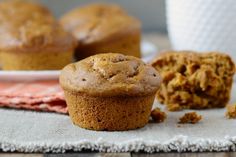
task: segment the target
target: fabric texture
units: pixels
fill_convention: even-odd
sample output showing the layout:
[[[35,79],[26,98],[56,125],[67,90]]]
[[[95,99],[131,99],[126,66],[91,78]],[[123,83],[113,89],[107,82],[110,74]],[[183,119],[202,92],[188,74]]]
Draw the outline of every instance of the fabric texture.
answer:
[[[203,119],[198,124],[178,124],[178,118],[189,110],[178,112],[167,112],[167,119],[162,123],[150,123],[143,128],[135,130],[119,132],[93,131],[83,129],[72,124],[72,123],[68,115],[43,112],[36,112],[20,110],[8,109],[1,108],[0,111],[0,150],[5,151],[32,152],[65,152],[69,150],[80,151],[85,149],[103,152],[135,152],[142,151],[150,153],[163,151],[166,152],[174,151],[183,152],[188,151],[192,152],[213,151],[236,151],[236,119],[227,119],[225,116],[225,109],[197,110],[198,114],[202,115]],[[231,103],[236,101],[236,96],[232,95]],[[234,83],[232,94],[236,92],[236,87]],[[160,105],[156,102],[155,102],[154,106]]]
[[[36,81],[34,82],[27,82],[23,83],[15,82],[0,82],[0,107],[18,108],[31,110],[44,111],[49,111],[61,113],[67,113],[67,109],[65,101],[63,92],[59,85],[58,81]]]
[[[193,152],[210,151],[236,151],[236,124],[235,120],[229,120],[224,117],[225,109],[198,111],[203,117],[202,121],[196,124],[185,124],[181,125],[177,124],[179,117],[185,113],[181,112],[168,112],[168,117],[166,121],[162,123],[150,123],[143,128],[135,130],[119,132],[111,132],[86,130],[76,126],[74,126],[67,115],[51,113],[16,110],[4,109],[0,109],[0,150],[5,151],[32,152],[65,152],[69,150],[76,151],[80,151],[85,149],[103,152],[128,152],[133,151],[135,152],[142,151],[150,153],[163,151],[166,152],[175,151],[182,152],[189,151]]]

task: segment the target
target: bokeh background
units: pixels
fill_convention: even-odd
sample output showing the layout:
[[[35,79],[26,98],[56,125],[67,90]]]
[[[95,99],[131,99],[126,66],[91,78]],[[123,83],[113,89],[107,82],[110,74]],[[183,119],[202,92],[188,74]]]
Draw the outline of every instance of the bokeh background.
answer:
[[[107,3],[115,3],[120,5],[123,7],[132,15],[139,18],[142,21],[143,25],[143,31],[146,32],[151,32],[155,31],[162,32],[166,32],[166,27],[165,6],[165,0],[35,0],[37,1],[44,4],[50,8],[57,17],[59,17],[71,9],[75,8],[76,6],[80,6],[85,5],[91,3],[100,3],[98,2]]]

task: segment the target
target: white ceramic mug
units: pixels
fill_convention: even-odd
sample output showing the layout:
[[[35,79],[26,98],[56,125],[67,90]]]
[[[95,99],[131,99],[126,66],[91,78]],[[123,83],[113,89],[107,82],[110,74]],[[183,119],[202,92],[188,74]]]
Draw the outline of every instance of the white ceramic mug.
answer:
[[[225,52],[231,55],[236,62],[236,0],[167,0],[166,4],[167,10],[167,21],[169,38],[170,38],[173,49],[180,50],[184,50],[209,51],[220,51]]]

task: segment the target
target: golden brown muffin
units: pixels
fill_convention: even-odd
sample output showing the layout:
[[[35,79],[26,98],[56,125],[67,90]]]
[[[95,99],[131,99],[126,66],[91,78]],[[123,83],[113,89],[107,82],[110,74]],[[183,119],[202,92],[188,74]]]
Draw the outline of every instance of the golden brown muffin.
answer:
[[[231,58],[227,55],[222,53],[215,52],[203,53],[192,52],[188,51],[176,52],[171,52],[171,51],[162,54],[152,61],[152,66],[160,72],[163,79],[163,82],[160,89],[157,93],[157,97],[160,102],[167,105],[168,109],[171,111],[181,110],[186,108],[197,109],[213,108],[220,107],[225,107],[230,98],[233,76],[235,72],[235,67],[234,63]]]
[[[120,7],[116,5],[94,4],[75,9],[66,14],[61,18],[61,22],[65,29],[73,34],[77,38],[78,42],[78,46],[76,51],[76,55],[77,59],[82,59],[95,54],[100,53],[107,53],[111,52],[116,53],[121,53],[133,56],[140,57],[140,46],[141,30],[141,26],[140,21],[130,16]]]
[[[49,70],[54,69],[60,69],[71,62],[74,49],[76,45],[76,42],[72,35],[66,32],[59,24],[48,9],[41,5],[29,2],[23,1],[18,1],[14,0],[12,1],[5,1],[0,3],[0,47],[1,58],[4,70],[41,70],[45,69]]]
[[[92,56],[78,62],[70,64],[63,69],[60,78],[60,83],[65,92],[65,96],[68,107],[69,114],[74,124],[87,129],[98,130],[127,130],[142,127],[148,122],[156,91],[159,87],[161,80],[159,75],[154,68],[144,63],[139,59],[135,57],[112,53],[105,53]]]

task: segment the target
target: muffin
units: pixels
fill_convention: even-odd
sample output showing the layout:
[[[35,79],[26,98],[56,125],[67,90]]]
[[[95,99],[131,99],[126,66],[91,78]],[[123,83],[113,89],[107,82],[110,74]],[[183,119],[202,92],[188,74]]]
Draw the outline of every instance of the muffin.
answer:
[[[86,129],[115,131],[134,129],[142,127],[148,122],[151,110],[157,89],[159,88],[161,80],[157,71],[152,67],[144,63],[138,58],[131,56],[126,56],[122,54],[110,53],[103,54],[100,54],[89,57],[78,62],[67,65],[62,71],[60,77],[60,84],[64,91],[70,117],[74,124]]]
[[[73,54],[74,49],[76,46],[76,41],[74,37],[64,30],[62,26],[56,20],[48,9],[38,4],[33,3],[24,1],[16,1],[5,1],[0,3],[0,35],[0,49],[1,59],[2,65],[4,70],[45,70],[60,69],[71,62]]]
[[[152,66],[160,72],[163,79],[163,82],[160,89],[157,93],[157,97],[160,102],[167,105],[167,106],[170,111],[174,111],[184,109],[195,109],[216,108],[225,107],[230,98],[231,88],[232,88],[233,76],[235,72],[235,67],[234,63],[231,58],[227,55],[222,53],[217,52],[201,53],[186,51],[178,52],[171,51],[162,54],[152,61]]]
[[[112,52],[115,53],[122,53],[126,55],[132,55],[130,56],[140,57],[140,47],[141,29],[141,25],[139,20],[135,18],[130,16],[120,7],[116,5],[94,4],[75,9],[64,15],[60,20],[65,29],[73,34],[78,41],[78,45],[76,51],[76,59],[82,59],[95,54]]]

